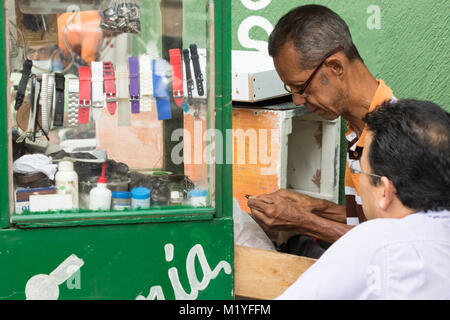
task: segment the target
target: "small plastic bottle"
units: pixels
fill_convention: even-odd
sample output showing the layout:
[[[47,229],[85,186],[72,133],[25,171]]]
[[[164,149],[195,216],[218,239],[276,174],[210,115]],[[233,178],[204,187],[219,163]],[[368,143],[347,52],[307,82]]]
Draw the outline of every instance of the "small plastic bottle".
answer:
[[[58,167],[58,171],[55,176],[55,186],[58,194],[72,194],[72,209],[79,209],[78,184],[78,176],[74,169],[72,161],[60,161]]]
[[[145,209],[150,207],[150,191],[148,188],[142,187],[136,187],[131,190],[132,202],[131,201],[132,206],[132,209],[136,209],[140,208],[141,209]]]
[[[98,180],[97,186],[91,189],[89,197],[89,210],[110,210],[111,204],[112,192],[107,187],[107,179],[105,175],[106,162],[104,162],[102,166],[102,174]]]

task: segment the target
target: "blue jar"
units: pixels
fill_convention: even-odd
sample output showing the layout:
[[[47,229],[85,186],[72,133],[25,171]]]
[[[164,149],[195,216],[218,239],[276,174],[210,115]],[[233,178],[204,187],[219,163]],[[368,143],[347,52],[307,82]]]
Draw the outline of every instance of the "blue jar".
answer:
[[[145,209],[150,207],[150,191],[148,188],[142,187],[136,187],[131,190],[131,205],[132,209],[136,209],[140,208],[141,209]]]
[[[115,210],[120,210],[131,209],[131,193],[127,191],[113,191],[112,194],[112,209]]]

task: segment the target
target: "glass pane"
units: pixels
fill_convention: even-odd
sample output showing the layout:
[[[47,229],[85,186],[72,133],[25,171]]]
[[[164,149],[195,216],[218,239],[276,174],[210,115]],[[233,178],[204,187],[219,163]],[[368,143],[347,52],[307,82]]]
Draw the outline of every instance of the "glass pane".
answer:
[[[127,210],[151,208],[169,205],[214,206],[214,163],[211,141],[214,123],[214,62],[210,54],[213,50],[212,0],[124,0],[70,1],[6,0],[8,71],[10,82],[10,122],[12,138],[15,214],[29,214],[33,212],[75,210]]]

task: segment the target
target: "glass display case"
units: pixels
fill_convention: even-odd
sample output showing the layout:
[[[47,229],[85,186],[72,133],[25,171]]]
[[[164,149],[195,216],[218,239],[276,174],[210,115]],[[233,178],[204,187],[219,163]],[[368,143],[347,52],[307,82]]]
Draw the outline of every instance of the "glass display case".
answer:
[[[3,152],[0,163],[5,170],[1,173],[0,244],[11,251],[18,262],[26,258],[43,261],[53,254],[64,261],[60,266],[87,266],[82,254],[89,256],[89,246],[103,247],[106,240],[110,256],[121,255],[124,238],[136,255],[142,255],[142,250],[153,251],[143,265],[151,265],[164,247],[167,262],[176,242],[180,242],[187,255],[199,259],[206,279],[207,275],[202,256],[209,253],[223,262],[225,289],[232,287],[231,267],[232,255],[231,167],[216,160],[216,154],[225,154],[223,143],[216,144],[215,137],[231,126],[230,93],[230,4],[209,0],[87,0],[69,1],[5,0],[3,39],[4,47],[0,48],[5,70],[2,82],[1,141]],[[150,286],[150,292],[136,291],[136,296],[116,292],[105,297],[132,298],[166,298],[160,286]],[[35,283],[28,278],[30,265],[21,266],[23,274],[17,278],[34,288],[25,290],[26,299],[41,298],[45,290],[36,291]],[[199,289],[192,286],[191,295],[177,289],[172,278],[173,295],[168,298],[197,298]],[[16,282],[0,280],[0,297],[15,290]],[[92,284],[91,291],[78,292],[78,297],[93,298],[99,297],[97,285]],[[24,247],[18,250],[6,233],[20,238]],[[119,260],[114,270],[127,269],[126,260]],[[89,234],[92,240],[79,244],[74,244]],[[56,236],[63,242],[54,247],[51,238]],[[5,260],[2,268],[12,267],[12,260]],[[223,295],[223,289],[213,294]],[[48,250],[42,257],[40,250]],[[88,274],[94,278],[100,275]]]

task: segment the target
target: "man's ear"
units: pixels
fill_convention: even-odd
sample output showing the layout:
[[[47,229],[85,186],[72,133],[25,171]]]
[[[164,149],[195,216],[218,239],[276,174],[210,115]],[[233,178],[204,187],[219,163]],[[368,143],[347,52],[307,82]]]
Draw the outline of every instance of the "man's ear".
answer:
[[[389,207],[393,202],[396,196],[396,190],[394,185],[393,184],[387,177],[383,176],[382,178],[381,176],[381,181],[379,186],[381,189],[380,188],[381,197],[379,200],[379,206],[383,211],[387,211]]]
[[[343,76],[344,70],[343,62],[341,59],[333,57],[331,57],[326,60],[325,65],[329,68],[331,73],[335,76],[339,78],[340,78]]]

